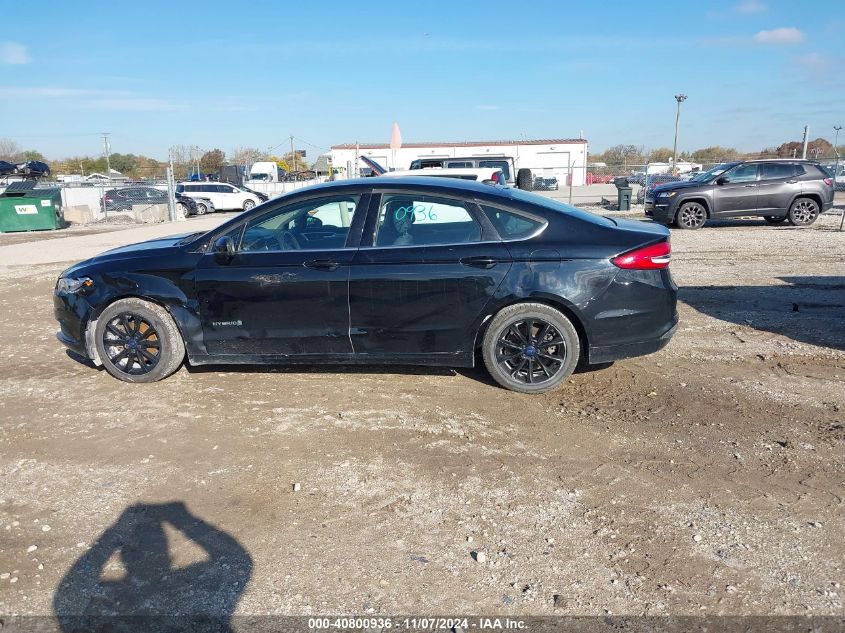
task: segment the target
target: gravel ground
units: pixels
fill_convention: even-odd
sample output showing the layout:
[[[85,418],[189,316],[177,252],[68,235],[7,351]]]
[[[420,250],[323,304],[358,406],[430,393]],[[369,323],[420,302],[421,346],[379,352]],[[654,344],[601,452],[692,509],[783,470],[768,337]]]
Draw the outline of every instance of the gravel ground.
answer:
[[[457,371],[404,368],[184,368],[170,379],[151,385],[125,385],[67,355],[55,340],[50,291],[61,268],[94,250],[193,227],[135,227],[62,238],[33,234],[31,241],[0,240],[0,614],[205,611],[227,614],[403,613],[841,615],[845,529],[842,494],[845,477],[845,233],[835,232],[840,216],[826,213],[812,229],[770,227],[759,221],[719,223],[696,232],[673,231],[673,272],[680,287],[681,327],[670,345],[658,354],[575,375],[554,393],[531,397],[500,390],[481,370]]]

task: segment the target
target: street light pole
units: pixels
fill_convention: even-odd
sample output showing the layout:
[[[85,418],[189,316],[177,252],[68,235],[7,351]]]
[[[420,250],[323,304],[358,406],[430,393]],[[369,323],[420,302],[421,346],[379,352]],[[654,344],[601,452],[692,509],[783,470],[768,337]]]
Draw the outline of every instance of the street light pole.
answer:
[[[835,197],[836,185],[836,180],[838,176],[839,168],[839,160],[838,139],[839,133],[843,128],[843,126],[834,126],[835,134],[834,148],[835,156],[834,176],[833,179],[834,195]],[[845,209],[843,209],[839,230],[842,231],[845,224]]]
[[[687,99],[687,96],[683,94],[674,95],[677,103],[676,115],[675,130],[673,153],[673,162],[672,173],[676,175],[677,173],[677,146],[679,125],[680,111],[681,103]]]

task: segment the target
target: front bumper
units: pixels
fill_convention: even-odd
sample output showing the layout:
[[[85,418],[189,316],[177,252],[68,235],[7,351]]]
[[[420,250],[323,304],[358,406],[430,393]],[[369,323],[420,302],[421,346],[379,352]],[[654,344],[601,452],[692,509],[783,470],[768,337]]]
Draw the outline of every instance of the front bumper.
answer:
[[[674,199],[657,199],[652,194],[645,196],[644,207],[644,211],[646,216],[651,218],[660,223],[667,224],[671,223],[674,219],[676,205]]]
[[[57,340],[76,353],[87,358],[91,358],[88,348],[86,336],[87,319],[92,310],[84,296],[79,294],[61,294],[54,292],[53,296],[54,310],[54,315],[60,326],[56,334]]]

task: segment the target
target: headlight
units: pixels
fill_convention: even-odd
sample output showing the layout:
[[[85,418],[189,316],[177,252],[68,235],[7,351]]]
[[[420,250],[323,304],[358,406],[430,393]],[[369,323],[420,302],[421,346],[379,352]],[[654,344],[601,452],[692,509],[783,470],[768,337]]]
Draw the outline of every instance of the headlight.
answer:
[[[672,191],[668,192],[660,192],[657,197],[660,198],[669,198],[673,197],[678,194],[677,193],[676,191]]]
[[[69,278],[63,278],[58,279],[55,292],[63,294],[70,294],[78,292],[81,288],[87,288],[93,286],[93,282],[89,277]]]

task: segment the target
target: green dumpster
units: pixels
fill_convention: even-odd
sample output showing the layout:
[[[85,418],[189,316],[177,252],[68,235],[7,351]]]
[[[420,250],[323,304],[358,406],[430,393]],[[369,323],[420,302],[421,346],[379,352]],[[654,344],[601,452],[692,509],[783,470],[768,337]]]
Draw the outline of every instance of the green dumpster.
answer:
[[[42,189],[26,188],[10,186],[0,196],[0,232],[13,232],[58,229],[64,226],[61,201],[61,192],[59,188]]]

